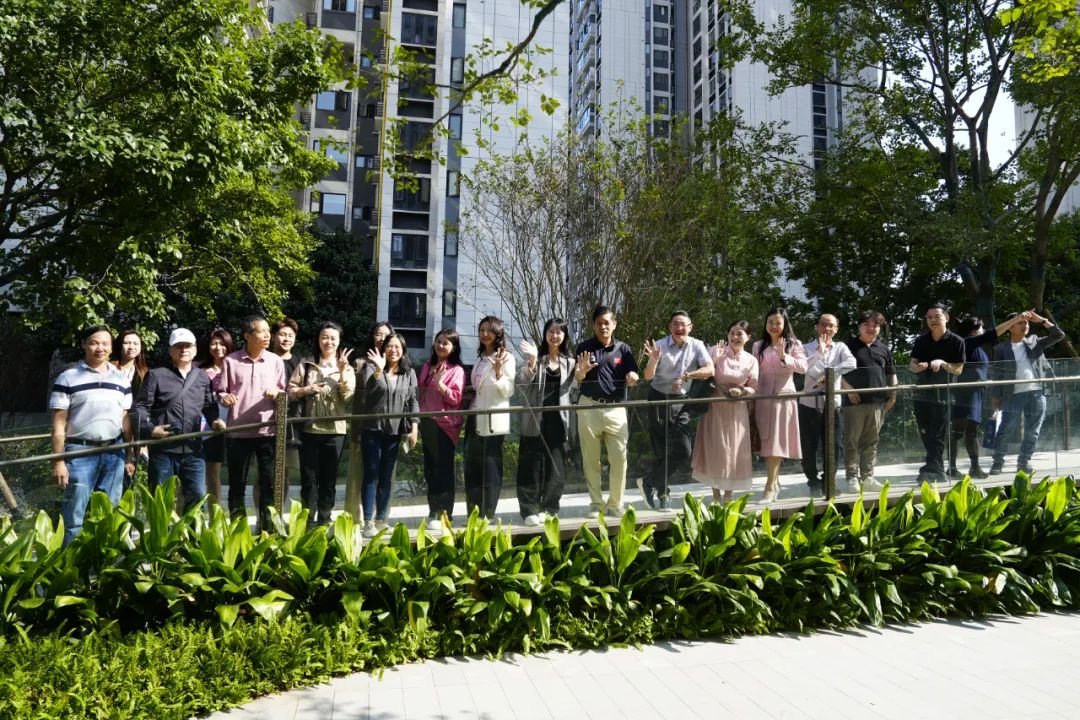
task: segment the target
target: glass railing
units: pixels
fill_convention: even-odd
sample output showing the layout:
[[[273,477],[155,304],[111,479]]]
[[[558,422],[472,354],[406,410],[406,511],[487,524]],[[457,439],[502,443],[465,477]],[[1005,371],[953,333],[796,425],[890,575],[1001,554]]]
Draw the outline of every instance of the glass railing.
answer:
[[[420,414],[424,418],[464,416],[468,430],[457,433],[435,428],[457,442],[441,443],[453,450],[452,482],[445,471],[425,471],[425,458],[444,436],[425,434],[408,453],[399,444],[387,502],[371,504],[389,523],[404,522],[414,529],[431,514],[430,499],[459,525],[473,506],[496,520],[523,528],[550,513],[565,521],[588,521],[593,512],[616,517],[622,508],[633,506],[640,520],[660,522],[680,507],[687,492],[709,501],[730,489],[735,497],[749,493],[751,508],[768,502],[781,508],[801,507],[811,499],[847,498],[861,489],[874,497],[885,482],[897,493],[916,487],[923,481],[947,484],[970,472],[979,484],[1009,484],[1018,468],[1030,468],[1036,477],[1075,474],[1080,466],[1080,430],[1072,419],[1080,405],[1080,361],[1056,360],[1050,377],[1014,393],[1015,379],[974,385],[951,382],[934,387],[932,399],[906,367],[898,368],[894,407],[852,408],[841,401],[847,391],[762,397],[649,400],[647,382],[628,390],[625,403],[593,404],[585,398],[561,407],[530,407],[527,398],[540,398],[534,386],[516,386],[495,435],[473,429],[490,421],[492,413],[476,409]],[[50,483],[48,440],[38,439],[0,444],[0,471],[23,511],[56,508],[61,492]],[[388,438],[360,430],[401,416],[347,413],[340,418],[353,424],[343,441],[334,479],[333,512],[360,513],[364,494],[364,442]],[[291,441],[275,453],[275,472],[281,484],[278,502],[301,498],[301,462],[315,457]],[[818,442],[816,463],[803,462],[802,434],[819,433],[813,412],[820,423],[834,422],[832,455]],[[751,424],[782,435],[776,498],[765,491],[770,463],[761,455],[777,448],[776,440],[751,431]],[[999,468],[986,441],[986,427],[994,421],[994,396],[1005,394],[997,443],[1005,445]],[[297,429],[286,436],[305,441],[306,422],[285,398],[277,404],[286,424]],[[243,501],[248,512],[253,513],[256,470],[252,460]],[[226,505],[231,481],[227,463],[223,464],[220,502]],[[142,441],[156,454],[176,439]],[[599,459],[581,446],[600,435]],[[444,486],[439,498],[429,498],[430,479]],[[589,474],[600,476],[600,493],[590,492]],[[810,414],[796,408],[802,397],[816,406]],[[708,408],[688,418],[683,412],[693,404]],[[625,446],[625,479],[620,482],[622,450]],[[977,405],[978,425],[971,423],[971,406]],[[227,446],[240,427],[225,431]],[[757,435],[765,448],[751,452]],[[90,447],[71,456],[103,452]],[[1032,443],[1032,431],[1041,419],[1037,441]],[[0,496],[0,513],[11,502]],[[750,406],[756,411],[753,423],[747,419]],[[822,483],[810,485],[810,473]],[[667,503],[660,503],[666,486]]]

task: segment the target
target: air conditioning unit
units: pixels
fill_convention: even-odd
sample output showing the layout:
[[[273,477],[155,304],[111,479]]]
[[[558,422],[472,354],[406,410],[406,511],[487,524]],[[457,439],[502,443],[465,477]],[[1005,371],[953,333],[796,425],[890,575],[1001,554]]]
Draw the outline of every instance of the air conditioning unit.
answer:
[[[312,117],[310,111],[301,111],[299,114],[299,121],[302,128],[306,130],[310,130],[312,125]]]

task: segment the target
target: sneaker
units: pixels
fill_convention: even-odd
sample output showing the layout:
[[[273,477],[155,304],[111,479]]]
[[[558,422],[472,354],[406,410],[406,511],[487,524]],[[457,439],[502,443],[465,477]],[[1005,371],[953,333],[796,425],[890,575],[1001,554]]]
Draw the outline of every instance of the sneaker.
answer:
[[[817,483],[808,483],[808,495],[815,498],[818,497],[824,497],[825,492],[824,485],[819,482]]]
[[[861,491],[861,485],[858,479],[852,477],[845,480],[847,488],[849,492],[857,493]]]
[[[657,508],[655,500],[655,492],[653,487],[647,483],[645,476],[637,479],[636,483],[638,488],[641,492],[645,501],[650,508],[655,510]]]
[[[1001,474],[1003,471],[1003,463],[998,462],[994,461],[990,467],[989,474],[992,475]]]
[[[670,500],[668,496],[658,498],[657,510],[664,512],[670,512]]]
[[[528,526],[533,527],[539,526],[542,522],[538,514],[530,514],[524,518],[524,525]]]
[[[626,510],[626,506],[612,506],[607,508],[606,514],[610,515],[616,518],[621,518],[625,514]]]
[[[973,466],[969,472],[969,476],[973,479],[985,479],[989,475],[978,466]]]
[[[375,537],[378,533],[375,527],[375,523],[372,521],[367,521],[364,525],[362,532],[362,536],[366,538],[371,538]]]
[[[586,514],[586,518],[594,520],[599,518],[600,512],[596,509],[590,509]]]
[[[870,491],[879,491],[883,488],[882,484],[872,477],[870,477],[863,479],[862,484],[863,490]]]
[[[386,520],[382,520],[376,519],[374,522],[375,529],[378,531],[389,528],[389,524]]]
[[[1033,467],[1029,464],[1025,465],[1018,465],[1017,472],[1022,472],[1028,475],[1033,477],[1035,473]]]
[[[957,467],[953,466],[948,469],[946,473],[947,477],[954,479],[959,479],[963,477]]]
[[[541,524],[545,523],[549,516],[548,513],[542,511],[537,514],[540,525]]]

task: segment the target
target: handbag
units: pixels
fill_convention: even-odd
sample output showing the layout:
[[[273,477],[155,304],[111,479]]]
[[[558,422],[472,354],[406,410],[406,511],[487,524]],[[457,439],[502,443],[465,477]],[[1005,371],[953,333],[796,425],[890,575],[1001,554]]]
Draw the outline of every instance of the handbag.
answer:
[[[703,380],[693,380],[687,395],[687,399],[702,400],[715,397],[716,391],[716,385],[714,376]],[[698,417],[706,415],[712,403],[705,402],[688,403],[683,406],[686,413],[692,417]]]

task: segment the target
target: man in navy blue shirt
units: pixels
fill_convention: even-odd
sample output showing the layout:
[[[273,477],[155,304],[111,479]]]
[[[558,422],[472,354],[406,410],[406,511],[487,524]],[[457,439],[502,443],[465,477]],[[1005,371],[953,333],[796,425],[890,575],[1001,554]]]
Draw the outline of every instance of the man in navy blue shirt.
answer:
[[[928,332],[918,337],[913,345],[909,369],[916,374],[917,385],[939,385],[951,382],[963,371],[965,356],[964,342],[961,337],[947,329],[949,318],[948,308],[938,302],[927,308],[925,316]],[[925,463],[920,469],[918,481],[936,482],[945,480],[944,454],[948,421],[948,391],[944,388],[915,391],[914,408],[917,425],[926,453]]]
[[[579,412],[579,431],[584,473],[590,497],[589,518],[596,518],[605,510],[618,518],[624,511],[622,500],[627,470],[627,444],[629,436],[629,425],[626,407],[611,408],[607,405],[626,401],[626,388],[635,386],[639,379],[638,367],[630,347],[613,337],[617,322],[615,312],[607,306],[598,306],[593,313],[594,337],[579,344],[576,349],[578,357],[574,376],[582,391],[577,404],[591,408]],[[601,442],[607,449],[610,472],[608,501],[604,501],[601,491]]]

